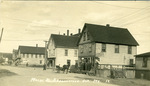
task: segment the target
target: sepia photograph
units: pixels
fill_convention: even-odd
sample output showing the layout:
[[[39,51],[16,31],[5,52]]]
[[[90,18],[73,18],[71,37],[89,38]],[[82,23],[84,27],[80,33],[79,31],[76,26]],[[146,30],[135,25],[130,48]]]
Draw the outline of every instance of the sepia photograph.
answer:
[[[150,1],[148,0],[143,1],[137,0],[117,0],[113,1],[109,0],[105,1],[103,0],[0,0],[0,86],[150,86]]]

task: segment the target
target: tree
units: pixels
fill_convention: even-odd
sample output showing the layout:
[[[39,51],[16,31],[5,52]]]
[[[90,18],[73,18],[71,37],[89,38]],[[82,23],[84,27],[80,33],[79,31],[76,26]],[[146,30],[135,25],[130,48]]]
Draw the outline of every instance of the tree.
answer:
[[[4,63],[5,62],[5,58],[4,60],[1,56],[0,59],[0,64]]]

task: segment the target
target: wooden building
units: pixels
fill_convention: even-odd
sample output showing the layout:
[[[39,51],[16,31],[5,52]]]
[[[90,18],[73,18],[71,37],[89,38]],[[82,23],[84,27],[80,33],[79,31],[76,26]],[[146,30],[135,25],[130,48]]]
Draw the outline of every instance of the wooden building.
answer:
[[[127,65],[131,65],[135,64],[135,59],[134,55],[138,54],[137,53],[137,48],[138,44],[137,42],[128,30],[124,28],[115,27],[111,27],[108,23],[106,26],[100,25],[84,23],[86,24],[84,26],[78,42],[79,48],[79,62],[81,65],[81,62],[90,62],[94,67],[96,63],[103,64],[112,64]]]
[[[136,78],[146,79],[150,80],[150,52],[148,52],[146,53],[141,54],[134,56],[137,58],[135,59],[136,65],[135,63],[136,67],[135,65],[136,68],[135,75]]]
[[[18,50],[18,54],[17,57],[20,63],[21,64],[36,65],[43,65],[44,64],[45,56],[45,47],[41,47],[35,46],[37,47],[31,46],[19,46]]]
[[[69,32],[68,30],[68,35],[63,35],[51,34],[50,38],[49,39],[48,46],[47,44],[48,50],[48,56],[47,63],[49,67],[55,67],[56,65],[60,65],[62,67],[64,65],[75,65],[76,61],[77,63],[78,57],[78,49],[77,44],[79,37],[77,36],[72,36],[74,35],[69,36]]]

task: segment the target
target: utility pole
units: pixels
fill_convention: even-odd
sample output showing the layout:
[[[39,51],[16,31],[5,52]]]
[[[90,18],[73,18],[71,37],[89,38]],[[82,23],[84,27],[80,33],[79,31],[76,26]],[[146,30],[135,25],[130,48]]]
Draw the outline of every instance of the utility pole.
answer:
[[[44,61],[45,71],[47,67],[47,42],[49,41],[44,41],[45,43],[45,63]]]
[[[0,42],[1,42],[3,33],[3,27],[2,29],[0,38]]]

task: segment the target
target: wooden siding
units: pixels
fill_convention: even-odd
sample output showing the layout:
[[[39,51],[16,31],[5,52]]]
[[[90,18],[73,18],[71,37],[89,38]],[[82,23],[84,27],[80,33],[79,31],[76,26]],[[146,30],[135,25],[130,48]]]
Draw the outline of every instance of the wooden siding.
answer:
[[[100,63],[103,64],[109,64],[107,63],[112,64],[116,64],[129,65],[130,64],[129,60],[132,59],[134,60],[134,64],[135,63],[135,59],[134,55],[136,55],[137,48],[134,46],[132,46],[132,54],[128,54],[128,46],[123,45],[119,45],[119,53],[115,53],[115,44],[106,44],[106,52],[102,52],[101,50],[102,50],[101,46],[102,48],[102,43],[96,43],[96,57],[99,57],[100,59]]]
[[[135,73],[135,78],[144,79],[150,80],[150,70],[136,70]]]
[[[56,53],[54,40],[53,40],[51,37],[50,42],[48,46],[48,58],[52,58],[56,57]]]
[[[79,57],[86,57],[95,56],[95,43],[86,43],[88,44],[79,45]],[[91,49],[90,50],[90,48],[91,48]]]
[[[89,40],[87,40],[87,33],[88,33],[87,29],[85,29],[80,40],[79,44],[87,43],[91,42],[92,38],[90,34],[89,35]],[[86,33],[85,36],[85,41],[84,38],[84,33]]]
[[[143,63],[143,58],[142,57],[138,57],[137,59],[136,57],[136,69],[145,70],[150,70],[150,57],[146,57],[148,58],[147,64],[147,67],[142,67]]]

